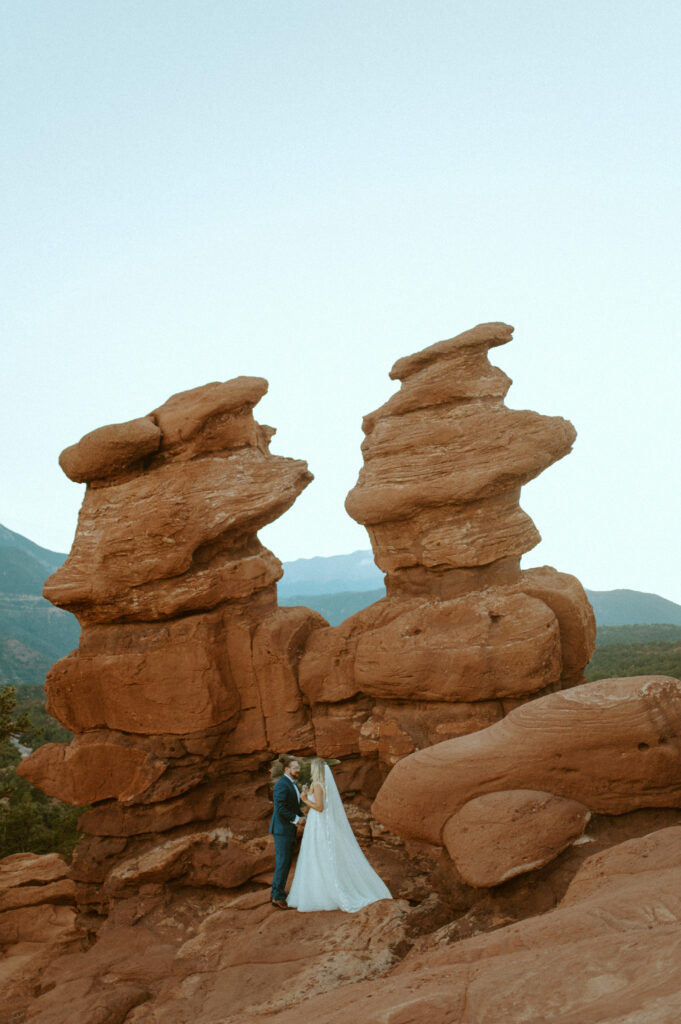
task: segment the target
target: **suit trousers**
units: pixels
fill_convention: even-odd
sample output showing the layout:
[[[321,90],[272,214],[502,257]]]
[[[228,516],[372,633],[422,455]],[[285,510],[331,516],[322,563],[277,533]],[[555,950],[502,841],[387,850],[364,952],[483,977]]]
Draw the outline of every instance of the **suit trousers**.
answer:
[[[285,888],[293,857],[296,841],[296,834],[289,835],[274,833],[275,851],[275,869],[273,877],[271,899],[276,900],[283,900],[287,897]]]

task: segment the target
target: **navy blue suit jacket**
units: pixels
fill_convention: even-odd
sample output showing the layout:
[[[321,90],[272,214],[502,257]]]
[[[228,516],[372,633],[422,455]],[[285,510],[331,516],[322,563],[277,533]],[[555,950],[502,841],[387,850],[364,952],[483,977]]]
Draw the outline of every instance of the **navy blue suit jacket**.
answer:
[[[290,778],[283,775],[275,784],[273,793],[274,807],[269,829],[270,833],[281,835],[295,836],[296,828],[294,821],[296,817],[301,815],[300,805],[297,795],[297,788]]]

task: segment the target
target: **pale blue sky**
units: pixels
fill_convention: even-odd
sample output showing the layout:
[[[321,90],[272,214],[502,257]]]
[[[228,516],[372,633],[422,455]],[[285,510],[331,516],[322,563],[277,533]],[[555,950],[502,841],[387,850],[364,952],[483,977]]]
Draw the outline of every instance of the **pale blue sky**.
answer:
[[[396,358],[483,321],[502,319],[516,326],[516,340],[492,357],[515,380],[507,404],[570,417],[580,434],[573,454],[525,489],[523,503],[545,539],[524,564],[554,564],[595,590],[629,586],[681,601],[679,445],[679,370],[681,6],[672,2],[559,2],[258,0],[6,1],[0,4],[2,31],[2,159],[3,481],[0,522],[53,550],[70,547],[82,491],[59,471],[57,453],[93,427],[146,413],[175,391],[242,374],[264,375],[271,385],[255,416],[279,428],[272,450],[307,460],[316,479],[287,515],[260,536],[283,560],[368,547],[367,534],[344,513],[343,501],[361,466],[361,417],[393,393],[387,374]]]

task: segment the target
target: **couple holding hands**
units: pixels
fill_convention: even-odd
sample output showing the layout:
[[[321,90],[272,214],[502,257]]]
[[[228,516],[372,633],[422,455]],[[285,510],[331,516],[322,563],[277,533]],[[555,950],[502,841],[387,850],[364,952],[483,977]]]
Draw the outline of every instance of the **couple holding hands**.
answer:
[[[340,909],[352,913],[373,902],[392,898],[388,889],[366,859],[353,833],[331,770],[321,757],[311,761],[311,784],[299,790],[296,781],[300,774],[300,761],[285,755],[280,758],[285,770],[274,787],[274,807],[269,830],[273,834],[275,846],[275,867],[271,897],[272,905],[281,910],[294,908],[302,912]],[[285,888],[294,853],[299,824],[304,828],[294,877],[288,895]],[[307,817],[302,805],[308,810]]]

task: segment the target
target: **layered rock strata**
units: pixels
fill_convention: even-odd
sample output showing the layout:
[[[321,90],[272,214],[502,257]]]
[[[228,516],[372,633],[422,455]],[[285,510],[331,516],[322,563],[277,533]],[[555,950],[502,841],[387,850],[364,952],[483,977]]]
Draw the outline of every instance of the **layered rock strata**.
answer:
[[[279,561],[257,541],[257,528],[286,509],[310,479],[305,464],[269,455],[270,428],[257,425],[251,412],[267,384],[251,377],[177,394],[149,416],[94,431],[61,455],[66,474],[88,485],[72,554],[45,587],[50,600],[77,613],[83,627],[79,649],[54,667],[47,680],[49,709],[76,734],[71,744],[47,744],[22,763],[19,771],[55,797],[91,806],[79,820],[85,834],[69,867],[57,856],[16,855],[0,863],[0,1016],[30,1024],[62,1024],[64,1013],[81,1020],[218,1024],[271,1020],[471,1020],[641,1022],[678,1018],[679,875],[681,682],[657,676],[579,686],[595,644],[594,616],[578,580],[547,567],[520,572],[519,557],[539,536],[517,503],[520,486],[569,450],[575,433],[566,421],[504,409],[508,378],[487,362],[487,350],[510,340],[511,327],[490,323],[397,362],[391,374],[403,388],[366,421],[365,466],[347,507],[369,530],[378,563],[387,574],[387,597],[333,629],[310,609],[276,607]],[[355,834],[395,896],[350,915],[330,911],[304,923],[269,906],[268,761],[282,749],[342,758],[334,770]]]
[[[81,951],[83,937],[76,926],[76,886],[70,877],[67,863],[57,854],[17,853],[0,860],[0,1020],[10,1022],[24,1020],[23,1009],[34,992],[37,981],[43,972],[61,956]]]
[[[541,694],[581,683],[595,644],[595,620],[582,587],[575,578],[548,568],[520,571],[520,556],[539,541],[539,533],[518,504],[521,486],[570,451],[576,432],[567,420],[506,408],[503,401],[511,381],[488,361],[488,350],[510,342],[513,328],[501,323],[485,324],[398,361],[389,375],[402,386],[382,407],[364,418],[364,465],[345,505],[349,513],[368,528],[377,565],[386,573],[387,598],[359,612],[339,626],[312,632],[299,666],[299,680],[325,753],[346,756],[353,747],[388,768],[407,754],[447,738],[467,734],[501,719],[511,708]]]
[[[258,540],[256,530],[285,511],[311,479],[305,463],[269,454],[272,429],[254,421],[253,408],[268,387],[262,378],[241,378],[180,393],[145,417],[95,430],[62,454],[60,462],[68,477],[88,484],[68,561],[44,585],[47,598],[77,615],[83,627],[79,648],[52,668],[46,683],[49,711],[77,735],[69,746],[48,744],[22,763],[21,773],[55,797],[90,806],[79,823],[89,837],[76,849],[72,870],[81,883],[90,883],[95,907],[144,879],[181,878],[193,884],[211,875],[216,885],[232,885],[265,872],[273,857],[265,837],[269,810],[267,762],[284,749],[339,758],[338,785],[350,798],[354,829],[392,884],[412,898],[424,877],[422,859],[372,818],[369,807],[391,767],[406,755],[445,739],[484,729],[530,698],[581,682],[594,645],[595,623],[579,581],[549,568],[520,572],[518,558],[538,540],[538,532],[518,504],[519,487],[569,451],[576,433],[567,421],[504,407],[509,378],[488,363],[487,350],[510,341],[511,327],[488,323],[397,362],[391,374],[402,389],[365,420],[364,467],[346,506],[368,528],[378,565],[386,572],[387,597],[333,628],[308,608],[277,608],[276,585],[282,565]]]
[[[479,732],[428,747],[401,759],[383,785],[372,807],[376,819],[401,836],[445,846],[466,882],[490,886],[547,862],[582,833],[591,813],[621,814],[646,807],[681,808],[681,682],[671,677],[634,677],[603,680],[549,695],[512,711],[501,721]]]
[[[256,531],[286,510],[312,478],[304,462],[272,455],[268,445],[274,431],[255,422],[252,409],[268,388],[261,378],[240,378],[178,394],[148,416],[95,430],[62,454],[60,464],[71,479],[88,483],[74,543],[66,563],[45,583],[45,597],[76,614],[82,626],[79,648],[52,668],[46,682],[49,712],[76,734],[71,744],[45,744],[21,764],[19,772],[55,798],[93,807],[80,819],[80,828],[92,837],[79,845],[71,871],[81,882],[102,882],[118,862],[124,865],[109,881],[114,891],[138,864],[137,880],[162,872],[205,878],[212,856],[217,876],[231,885],[269,867],[273,856],[265,839],[268,808],[266,763],[289,745],[312,752],[315,738],[297,684],[295,667],[308,633],[326,622],[310,609],[277,608],[275,583],[282,573],[281,562],[260,544]],[[171,845],[162,855],[155,852],[159,842]]]
[[[386,404],[364,418],[363,469],[345,504],[350,515],[368,528],[377,565],[385,572],[388,595],[399,592],[453,595],[470,588],[470,571],[486,567],[485,580],[506,579],[513,566],[517,569],[520,555],[535,546],[540,538],[533,522],[518,506],[520,487],[570,451],[577,433],[567,420],[506,408],[502,402],[512,381],[488,362],[488,349],[510,342],[513,328],[503,323],[485,324],[397,361],[389,376],[401,382],[401,389]]]
[[[379,978],[348,985],[272,1016],[272,1024],[296,1024],[302,1012],[306,1019],[336,1024],[424,1021],[434,1024],[495,1024],[502,1021],[517,1024],[664,1024],[677,1020],[681,1011],[681,977],[677,968],[681,947],[681,827],[670,828],[626,842],[589,859],[577,874],[557,910],[451,944],[436,931],[425,948],[414,947],[396,968]],[[240,1024],[254,1024],[261,1018],[256,1013],[240,1017]],[[236,1017],[227,1017],[224,1024],[236,1024]]]

